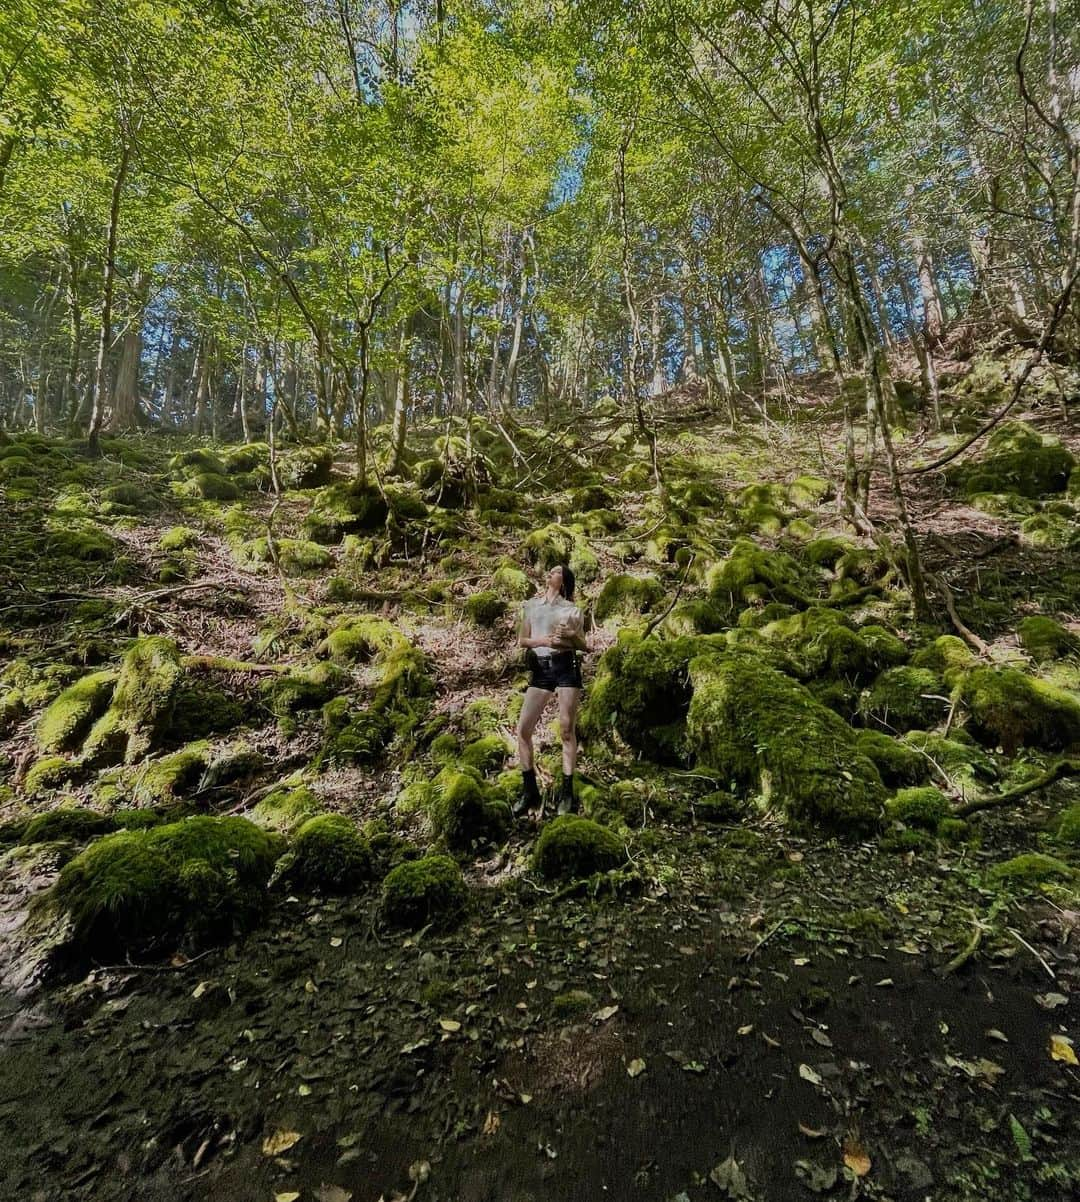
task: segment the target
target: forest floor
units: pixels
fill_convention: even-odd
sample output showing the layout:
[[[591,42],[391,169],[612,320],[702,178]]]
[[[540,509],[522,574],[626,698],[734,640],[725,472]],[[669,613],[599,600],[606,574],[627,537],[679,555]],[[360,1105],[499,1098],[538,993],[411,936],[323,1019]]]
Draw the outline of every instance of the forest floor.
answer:
[[[45,979],[26,916],[76,850],[65,842],[16,847],[0,858],[0,1120],[0,1177],[12,1195],[37,1200],[203,1199],[244,1202],[592,1202],[600,1197],[665,1202],[717,1199],[1066,1200],[1080,1187],[1080,1008],[1080,893],[1073,883],[1001,891],[987,870],[1019,854],[1048,852],[1079,866],[1077,851],[1051,842],[1057,816],[1080,796],[1075,777],[973,817],[960,838],[834,837],[792,827],[767,808],[712,822],[694,807],[711,785],[694,766],[661,767],[597,744],[583,746],[582,775],[602,786],[634,781],[639,813],[625,817],[628,888],[560,887],[533,871],[537,820],[518,820],[504,843],[463,859],[471,908],[455,930],[392,931],[375,896],[278,895],[261,925],[223,947],[185,947]],[[70,444],[46,443],[72,476],[8,474],[0,558],[0,665],[45,700],[91,665],[112,662],[134,635],[167,634],[189,654],[303,663],[328,618],[363,610],[387,615],[436,666],[431,730],[458,730],[470,702],[492,701],[508,746],[522,680],[510,611],[489,629],[465,620],[461,604],[504,556],[522,563],[523,529],[463,511],[440,549],[416,526],[379,570],[351,568],[341,547],[327,549],[333,563],[291,578],[239,560],[220,506],[180,496],[163,465],[179,444],[147,437],[110,443],[104,461],[85,461]],[[1043,612],[1080,631],[1079,550],[1020,538],[1019,515],[974,509],[936,473],[912,477],[911,507],[929,566],[953,593],[959,615],[996,658],[1018,664],[1017,619]],[[676,490],[693,480],[717,496],[717,524],[691,513],[679,533],[697,557],[721,558],[748,526],[729,511],[742,488],[810,475],[836,480],[840,444],[833,405],[804,403],[735,433],[714,417],[666,412],[660,435]],[[187,799],[205,813],[247,813],[273,783],[300,769],[322,807],[431,843],[421,816],[394,803],[430,756],[422,739],[372,765],[313,765],[323,738],[315,715],[287,728],[255,705],[241,731],[262,765],[250,778]],[[514,430],[530,466],[519,492],[543,499],[571,453],[579,484],[599,483],[616,493],[615,518],[589,534],[597,584],[614,571],[655,572],[669,602],[686,576],[688,596],[703,579],[648,543],[663,522],[652,510],[647,480],[619,474],[641,449],[609,456],[614,424],[552,450]],[[15,820],[62,803],[108,808],[99,773],[83,773],[64,789],[27,795],[39,704],[9,719],[0,739],[3,816]],[[73,563],[49,553],[48,533],[67,511],[116,540],[107,556]],[[1037,749],[984,748],[989,792],[1024,781],[1052,760]],[[161,535],[181,522],[199,531],[179,579],[163,584]],[[150,500],[138,514],[101,514],[103,488],[133,482]],[[1078,452],[1080,440],[1049,402],[1024,417]],[[273,516],[278,533],[298,534],[311,499],[290,491]],[[588,680],[629,616],[595,626],[585,669]],[[892,609],[892,626],[913,644],[952,629],[939,592],[940,625],[929,631]],[[829,498],[799,510],[814,536],[842,532]],[[795,514],[748,532],[761,547],[785,546]],[[952,434],[902,443],[909,464],[949,445]],[[254,534],[272,499],[259,492],[242,502]],[[1039,669],[1076,691],[1074,659]],[[541,776],[555,775],[556,740],[542,731]],[[331,573],[350,578],[356,601],[326,596]],[[887,494],[875,491],[873,513],[893,537]],[[227,688],[251,692],[249,675],[224,672]],[[969,777],[946,790],[955,803],[973,796]]]

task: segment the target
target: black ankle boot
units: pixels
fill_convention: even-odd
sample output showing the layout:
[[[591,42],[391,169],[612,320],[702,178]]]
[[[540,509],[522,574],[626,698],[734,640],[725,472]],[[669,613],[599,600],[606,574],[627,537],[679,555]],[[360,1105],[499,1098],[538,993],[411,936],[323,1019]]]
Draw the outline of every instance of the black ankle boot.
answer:
[[[557,811],[559,815],[566,815],[574,812],[576,808],[573,787],[573,774],[563,776],[559,797]]]
[[[518,817],[530,810],[538,808],[542,805],[542,798],[537,784],[535,770],[522,770],[523,781],[522,792],[512,808],[513,816]]]

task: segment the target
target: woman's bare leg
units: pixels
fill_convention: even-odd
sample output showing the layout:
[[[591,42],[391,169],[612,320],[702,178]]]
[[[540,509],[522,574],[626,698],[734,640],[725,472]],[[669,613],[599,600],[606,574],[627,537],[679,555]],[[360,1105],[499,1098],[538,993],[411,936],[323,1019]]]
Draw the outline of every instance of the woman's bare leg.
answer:
[[[581,693],[580,688],[562,687],[557,690],[558,698],[560,734],[562,742],[562,764],[564,777],[571,777],[576,769],[578,746],[576,731],[576,722]]]
[[[517,728],[517,745],[520,769],[527,771],[534,769],[533,736],[536,727],[551,697],[551,693],[546,690],[533,687],[529,687],[526,692]]]

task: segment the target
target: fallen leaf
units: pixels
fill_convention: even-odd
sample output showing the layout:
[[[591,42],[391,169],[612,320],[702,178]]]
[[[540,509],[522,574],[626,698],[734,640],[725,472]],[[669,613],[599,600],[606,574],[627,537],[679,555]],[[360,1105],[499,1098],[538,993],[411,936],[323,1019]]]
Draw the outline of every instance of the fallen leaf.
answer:
[[[263,1153],[268,1156],[276,1156],[294,1146],[302,1137],[300,1133],[283,1129],[279,1129],[264,1139],[262,1146]]]
[[[204,980],[199,982],[196,986],[191,995],[193,999],[198,999],[202,997],[211,986],[213,982]]]
[[[595,1012],[592,1017],[595,1022],[602,1023],[608,1020],[618,1012],[619,1007],[616,1003],[615,1005],[604,1007]]]
[[[800,1078],[816,1086],[821,1086],[823,1083],[821,1076],[808,1064],[803,1063],[799,1065],[799,1074]]]
[[[1051,1059],[1075,1066],[1080,1065],[1071,1039],[1065,1035],[1053,1034],[1050,1038],[1050,1051]]]
[[[793,966],[802,967],[808,965],[812,961],[807,957],[798,957],[793,960]]]
[[[519,1099],[521,1103],[526,1105],[530,1103],[532,1100],[533,1095],[526,1093],[519,1093]]]
[[[688,1072],[698,1074],[702,1074],[706,1072],[706,1066],[702,1062],[695,1060],[690,1060],[681,1065],[682,1070]]]
[[[298,1085],[298,1095],[302,1097],[310,1096],[312,1092],[311,1087],[305,1084]]]
[[[991,1039],[1004,1043],[1010,1042],[1007,1036],[999,1030],[995,1028],[991,1028],[986,1031],[986,1036]]]
[[[305,993],[312,994],[319,992],[318,987],[313,980],[309,979],[305,983]]]
[[[455,1033],[461,1030],[461,1023],[455,1020],[449,1019],[439,1019],[439,1025],[443,1031],[449,1033]]]
[[[298,1202],[302,1194],[298,1191],[287,1191],[285,1192],[278,1192],[274,1194],[274,1202]]]
[[[709,1175],[710,1181],[726,1193],[729,1199],[747,1199],[751,1198],[745,1174],[732,1155],[712,1169]]]
[[[482,1136],[489,1137],[495,1135],[498,1131],[501,1125],[501,1118],[495,1111],[489,1111],[482,1128]]]
[[[343,943],[343,939],[340,937],[333,937],[329,940],[331,948],[337,948],[341,947]]]
[[[431,1163],[425,1159],[411,1163],[408,1172],[410,1181],[420,1184],[425,1184],[431,1176]]]
[[[871,1170],[871,1159],[862,1144],[852,1137],[845,1139],[843,1147],[843,1161],[847,1168],[858,1177],[865,1177]]]
[[[774,1039],[764,1032],[762,1032],[762,1038],[767,1045],[772,1048],[777,1048],[781,1047],[781,1041]]]
[[[822,1031],[816,1028],[811,1031],[811,1037],[815,1043],[822,1047],[828,1048],[832,1048],[833,1044],[830,1038]]]
[[[816,1139],[823,1138],[827,1133],[825,1129],[813,1129],[799,1121],[798,1126],[799,1131],[805,1136],[812,1139]]]
[[[751,1033],[754,1029],[753,1024],[748,1024],[738,1028],[736,1033],[740,1036],[745,1036]]]
[[[889,987],[894,985],[894,980],[891,978],[885,978],[875,982],[875,987]]]
[[[635,1058],[628,1063],[627,1068],[627,1073],[631,1078],[635,1078],[641,1075],[646,1070],[646,1063],[643,1059]]]
[[[324,1183],[320,1185],[319,1189],[316,1193],[317,1202],[350,1202],[353,1196],[352,1192],[335,1185],[328,1185]]]
[[[1047,994],[1034,996],[1036,1001],[1043,1009],[1051,1010],[1068,1004],[1068,998],[1063,994],[1056,992],[1048,992]]]

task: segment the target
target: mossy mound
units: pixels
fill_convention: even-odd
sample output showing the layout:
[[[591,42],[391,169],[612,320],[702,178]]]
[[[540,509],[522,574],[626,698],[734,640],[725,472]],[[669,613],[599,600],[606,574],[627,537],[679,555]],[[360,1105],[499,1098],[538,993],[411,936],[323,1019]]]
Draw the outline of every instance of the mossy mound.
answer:
[[[88,524],[74,523],[52,526],[47,535],[46,544],[50,554],[59,558],[68,558],[81,562],[103,562],[115,560],[121,546],[113,537],[101,529]]]
[[[1021,646],[1036,662],[1043,662],[1071,654],[1080,652],[1080,637],[1055,620],[1041,615],[1033,615],[1022,619],[1017,625],[1017,633]]]
[[[264,683],[263,692],[273,712],[282,721],[301,711],[319,708],[348,685],[348,676],[335,663],[323,662],[308,668],[298,668],[286,674],[274,677]]]
[[[25,845],[49,842],[66,841],[85,843],[96,837],[116,829],[117,824],[114,818],[88,809],[76,807],[61,807],[31,818],[23,830],[19,842]]]
[[[928,778],[930,771],[930,763],[926,755],[916,749],[882,732],[874,730],[863,730],[856,733],[856,744],[860,752],[873,762],[884,783],[891,787],[920,784]]]
[[[616,644],[601,657],[592,687],[580,714],[579,730],[587,739],[603,744],[613,729],[631,748],[660,763],[674,764],[684,762],[685,721],[693,692],[687,671],[690,659],[705,649],[724,647],[723,640],[687,637],[668,640],[644,639],[625,631]]]
[[[272,563],[276,552],[278,565],[283,573],[290,576],[302,576],[321,572],[333,563],[333,556],[326,548],[310,541],[300,539],[276,538],[271,549],[269,538],[263,536],[236,544],[233,549],[234,558],[241,566]]]
[[[720,779],[759,789],[766,802],[780,805],[794,820],[807,820],[847,833],[864,830],[878,821],[885,795],[881,779],[873,763],[859,751],[853,731],[842,719],[819,703],[806,688],[778,672],[745,656],[699,656],[689,664],[693,691],[688,717],[688,739],[701,764],[714,771]]]
[[[461,752],[461,759],[466,766],[474,768],[483,774],[494,772],[501,768],[508,754],[508,747],[505,739],[500,734],[489,734],[468,743]]]
[[[785,494],[789,503],[800,509],[815,508],[832,495],[832,487],[827,479],[808,475],[801,475],[786,486]]]
[[[120,483],[104,488],[101,493],[101,512],[108,516],[127,514],[142,514],[151,512],[157,508],[157,498],[149,489],[129,483]]]
[[[1075,803],[1060,814],[1054,834],[1054,841],[1062,847],[1080,848],[1080,803]]]
[[[536,587],[523,570],[513,563],[503,563],[496,570],[492,578],[493,586],[497,592],[513,601],[522,601],[527,599],[535,593]]]
[[[809,541],[802,550],[802,555],[806,562],[815,567],[824,568],[832,568],[846,554],[856,549],[856,545],[848,539],[834,536],[825,536]]]
[[[936,831],[940,823],[951,816],[951,808],[947,799],[938,789],[931,787],[914,787],[900,790],[886,805],[886,817],[901,822],[908,826],[932,831]]]
[[[378,617],[360,616],[343,619],[330,631],[320,645],[320,653],[327,655],[336,662],[345,664],[370,662],[378,656],[387,653],[406,640],[390,621]]]
[[[294,785],[284,782],[259,801],[249,815],[250,820],[262,828],[287,835],[296,830],[309,819],[316,816],[321,810],[320,803],[311,789],[303,785]]]
[[[240,497],[240,489],[235,481],[221,474],[207,472],[190,476],[179,489],[183,496],[210,501],[233,501]]]
[[[278,842],[242,817],[196,817],[143,830],[123,831],[101,837],[64,867],[53,891],[57,903],[72,917],[75,941],[86,956],[109,957],[189,937],[198,943],[226,937],[253,924],[262,915],[266,886],[279,850]]]
[[[787,650],[802,667],[803,677],[842,677],[856,679],[869,677],[885,668],[902,663],[909,657],[905,644],[882,627],[870,625],[858,630],[847,616],[832,608],[817,607],[769,622],[760,628],[761,637]]]
[[[460,919],[467,905],[468,893],[459,867],[449,856],[431,855],[400,864],[389,872],[382,885],[381,915],[391,925],[415,930],[425,926],[448,927]]]
[[[893,668],[881,673],[861,697],[859,708],[863,719],[899,733],[914,729],[930,729],[944,718],[949,708],[948,690],[941,679],[931,669],[906,666]]]
[[[477,768],[447,765],[435,778],[428,808],[433,831],[451,851],[462,852],[502,842],[509,831],[511,815],[509,806],[487,786]]]
[[[706,579],[710,601],[726,612],[736,611],[751,603],[762,603],[773,600],[786,601],[804,607],[808,602],[799,588],[800,574],[797,562],[785,553],[765,550],[749,539],[741,538],[736,540],[728,556],[709,570]]]
[[[223,475],[227,472],[225,465],[219,457],[202,447],[178,453],[169,460],[168,467],[172,474],[183,478],[201,474]]]
[[[341,814],[321,814],[308,819],[299,827],[289,851],[279,865],[279,878],[291,888],[317,890],[327,893],[350,893],[373,878],[373,867],[371,850],[367,840],[363,838],[352,821]]]
[[[739,522],[743,528],[765,534],[774,535],[779,533],[792,515],[787,510],[788,501],[786,488],[781,485],[758,482],[745,487],[737,496]]]
[[[477,625],[483,627],[492,627],[503,617],[508,607],[507,603],[497,592],[489,590],[481,590],[470,595],[465,602],[465,611],[470,620]]]
[[[226,473],[230,475],[245,474],[256,472],[261,468],[267,467],[269,460],[269,446],[264,443],[253,443],[229,448],[222,456],[222,462]]]
[[[594,613],[596,620],[602,622],[613,616],[631,617],[649,612],[663,600],[665,589],[656,576],[637,576],[615,573],[607,578],[596,601]]]
[[[1045,512],[1025,519],[1020,525],[1020,533],[1022,541],[1033,546],[1057,549],[1065,549],[1075,546],[1080,546],[1080,529],[1074,516],[1051,512]]]
[[[927,669],[939,676],[948,686],[953,687],[968,669],[974,667],[979,661],[963,640],[954,635],[943,635],[918,650],[911,659],[911,667]]]
[[[210,758],[210,745],[201,740],[163,757],[141,764],[134,772],[125,771],[121,787],[126,787],[135,801],[141,805],[166,805],[177,801],[197,785],[207,768]]]
[[[147,636],[136,641],[124,655],[109,706],[91,729],[83,748],[83,756],[90,762],[134,762],[158,744],[171,725],[179,686],[183,677],[178,648],[174,641],[160,636]]]
[[[622,842],[613,831],[589,819],[573,815],[566,815],[556,818],[545,826],[537,842],[533,855],[533,866],[544,879],[580,879],[618,867],[626,860],[626,853]]]
[[[902,736],[900,743],[915,750],[929,766],[935,766],[953,781],[974,788],[994,782],[998,777],[998,772],[993,762],[964,730],[954,730],[950,738],[934,732],[911,731]]]
[[[1069,692],[1012,668],[988,667],[972,669],[963,679],[960,695],[969,710],[971,732],[983,742],[1001,745],[1006,754],[1011,755],[1020,745],[1052,749],[1066,748],[1080,741],[1080,702]]]
[[[948,482],[960,487],[966,494],[987,493],[1003,494],[1014,493],[1033,498],[1064,491],[1076,462],[1072,454],[1055,439],[1045,438],[1025,423],[1013,422],[1001,427],[988,439],[986,456],[976,462],[954,465],[945,471]]]
[[[346,535],[379,530],[385,526],[389,511],[387,502],[379,490],[352,480],[329,485],[317,494],[312,510],[305,519],[303,526],[306,536],[314,542],[327,545],[337,545]]]
[[[560,564],[568,564],[582,583],[595,579],[599,572],[599,563],[584,537],[572,530],[556,524],[551,524],[527,535],[524,544],[525,554],[531,563],[546,571]]]
[[[289,489],[306,490],[324,487],[330,483],[333,460],[333,451],[328,447],[304,447],[284,456],[278,461],[277,468],[278,477],[282,487]]]
[[[992,866],[987,873],[987,881],[1007,889],[1023,890],[1034,888],[1046,882],[1068,882],[1077,875],[1070,866],[1057,858],[1039,853],[1026,853]]]
[[[186,526],[175,526],[164,532],[159,541],[158,545],[161,550],[167,552],[176,552],[191,549],[198,545],[200,538],[198,531]]]
[[[997,494],[999,493],[978,492],[969,495],[967,499],[969,505],[980,512],[996,517],[1013,518],[1020,516],[1030,516],[1038,511],[1038,502],[1015,493]]]
[[[31,796],[43,792],[55,790],[69,784],[79,773],[79,765],[62,756],[46,756],[36,761],[27,772],[22,783],[22,791]]]
[[[44,750],[57,752],[71,750],[78,746],[94,721],[108,709],[119,676],[114,670],[103,670],[83,677],[63,691],[47,708],[39,719],[36,730],[37,741]]]

